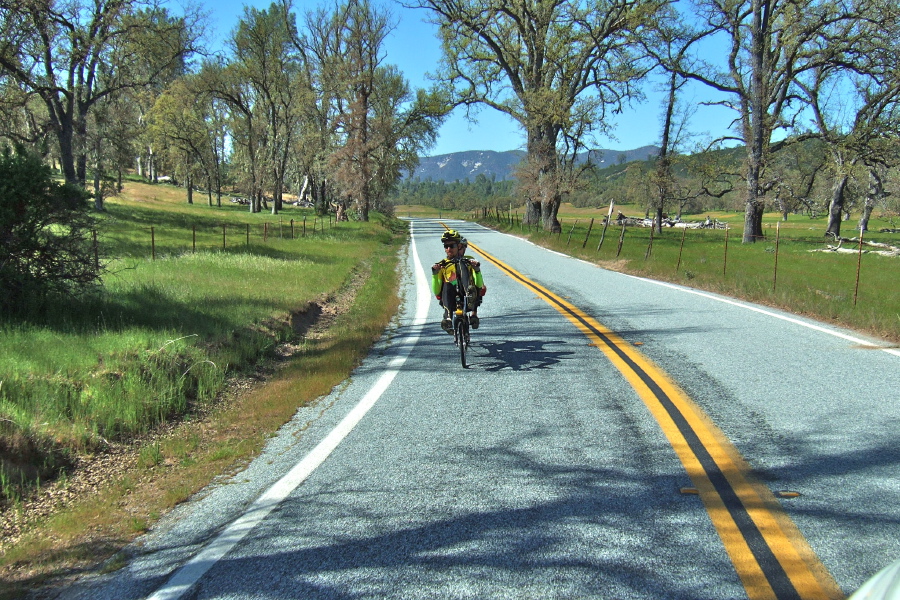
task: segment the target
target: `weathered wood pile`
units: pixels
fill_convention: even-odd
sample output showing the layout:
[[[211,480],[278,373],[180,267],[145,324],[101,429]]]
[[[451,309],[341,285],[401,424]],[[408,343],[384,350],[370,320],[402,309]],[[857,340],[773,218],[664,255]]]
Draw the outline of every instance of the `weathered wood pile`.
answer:
[[[823,248],[818,248],[810,250],[810,252],[830,252],[850,254],[860,252],[859,244],[861,240],[857,237],[855,238],[837,238],[837,245],[828,244]],[[870,242],[863,240],[862,245],[863,247],[862,252],[868,254],[874,254],[883,256],[896,257],[900,256],[900,247],[894,246],[890,244],[875,242]],[[843,247],[844,244],[848,244],[848,247]]]
[[[705,221],[694,222],[682,221],[678,218],[663,217],[662,227],[686,228],[691,229],[728,229],[728,224],[708,217]],[[631,217],[625,216],[623,213],[619,212],[616,218],[611,224],[619,226],[649,227],[655,226],[655,218]]]

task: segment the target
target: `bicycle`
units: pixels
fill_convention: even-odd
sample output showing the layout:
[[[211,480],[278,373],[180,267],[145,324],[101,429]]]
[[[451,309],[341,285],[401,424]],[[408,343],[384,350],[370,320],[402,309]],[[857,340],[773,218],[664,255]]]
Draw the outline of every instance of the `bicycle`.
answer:
[[[458,280],[455,289],[456,305],[455,310],[451,311],[451,323],[455,345],[459,348],[462,367],[467,369],[466,352],[470,344],[470,324],[469,317],[471,310],[469,305],[474,303],[475,288],[471,283],[469,278],[468,261],[463,258],[454,259]]]

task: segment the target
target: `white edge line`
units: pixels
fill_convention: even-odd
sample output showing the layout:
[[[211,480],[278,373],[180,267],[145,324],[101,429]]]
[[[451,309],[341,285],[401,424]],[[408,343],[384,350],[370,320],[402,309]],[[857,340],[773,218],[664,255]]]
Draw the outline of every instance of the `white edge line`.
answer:
[[[873,341],[855,337],[830,328],[796,318],[774,312],[745,303],[673,284],[623,273],[618,273],[624,276],[686,293],[695,295],[755,312],[811,329],[858,344],[872,347],[895,356],[900,356],[900,350],[875,346]]]
[[[243,539],[258,524],[309,476],[337,447],[381,397],[400,370],[421,336],[421,328],[426,323],[430,297],[427,282],[417,249],[414,236],[411,235],[411,248],[416,268],[416,312],[412,330],[405,343],[405,347],[389,364],[386,370],[360,401],[328,435],[285,475],[270,487],[237,519],[233,522],[201,551],[171,576],[167,583],[155,591],[147,600],[174,600],[180,598],[208,571]]]

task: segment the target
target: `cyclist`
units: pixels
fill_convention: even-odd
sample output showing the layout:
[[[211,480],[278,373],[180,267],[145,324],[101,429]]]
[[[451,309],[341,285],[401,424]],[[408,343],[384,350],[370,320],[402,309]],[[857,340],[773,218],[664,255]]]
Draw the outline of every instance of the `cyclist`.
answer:
[[[455,259],[459,260],[459,247],[462,236],[455,230],[451,229],[444,232],[441,238],[445,251],[446,257],[432,266],[432,291],[444,309],[444,315],[441,322],[441,327],[449,333],[453,333],[449,310],[455,310],[456,287],[458,283]],[[472,266],[467,264],[468,278],[471,288],[481,282],[481,273],[475,271]],[[470,317],[470,323],[474,329],[478,327],[478,320],[476,315],[473,323]],[[474,297],[478,292],[473,287],[473,307],[475,301]]]

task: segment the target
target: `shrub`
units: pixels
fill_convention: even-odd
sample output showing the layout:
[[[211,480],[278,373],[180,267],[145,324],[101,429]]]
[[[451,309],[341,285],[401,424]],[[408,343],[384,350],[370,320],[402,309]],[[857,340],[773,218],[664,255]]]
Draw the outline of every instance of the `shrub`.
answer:
[[[99,281],[100,269],[93,246],[91,231],[95,222],[89,211],[88,194],[79,187],[54,181],[51,170],[35,155],[18,146],[14,152],[7,148],[0,155],[0,290],[0,313],[19,313],[36,309],[51,296],[81,292]]]

